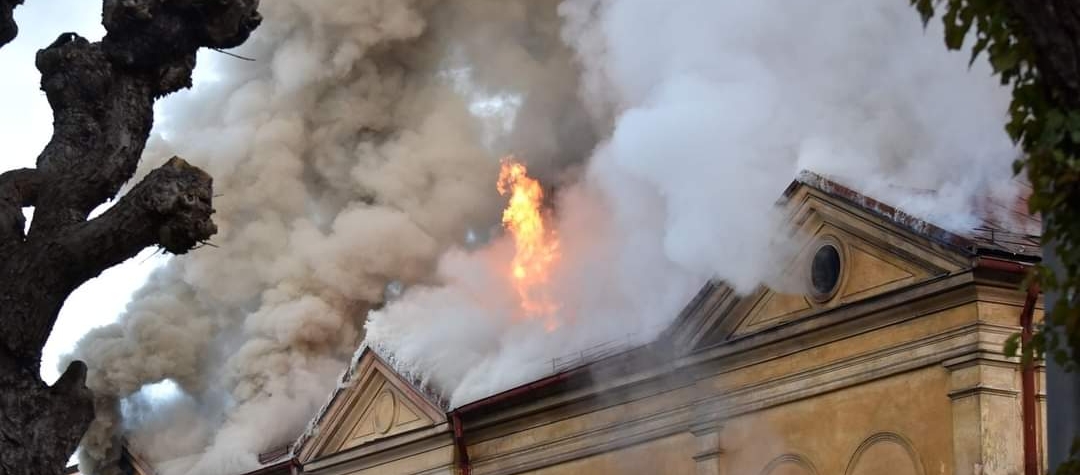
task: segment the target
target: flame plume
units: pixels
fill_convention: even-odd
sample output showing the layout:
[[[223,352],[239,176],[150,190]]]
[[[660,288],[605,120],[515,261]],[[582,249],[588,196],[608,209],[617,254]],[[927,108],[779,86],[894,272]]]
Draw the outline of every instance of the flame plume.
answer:
[[[510,275],[520,300],[520,308],[526,318],[542,318],[546,328],[550,331],[558,327],[557,312],[560,306],[551,298],[548,286],[551,268],[560,259],[558,238],[554,232],[546,228],[542,211],[543,191],[539,181],[528,176],[526,166],[511,156],[503,159],[496,188],[502,196],[508,196],[508,202],[502,216],[502,224],[513,236],[516,251],[510,267]]]

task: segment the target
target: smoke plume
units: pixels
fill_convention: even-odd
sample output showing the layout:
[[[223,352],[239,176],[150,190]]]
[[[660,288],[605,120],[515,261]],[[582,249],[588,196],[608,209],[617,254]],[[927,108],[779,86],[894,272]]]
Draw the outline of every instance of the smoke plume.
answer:
[[[577,89],[571,51],[559,41],[555,2],[489,0],[452,2],[381,0],[356,2],[333,0],[269,0],[260,7],[265,23],[237,53],[254,61],[206,55],[198,87],[163,104],[144,165],[148,170],[163,158],[178,153],[215,176],[217,234],[209,247],[169,262],[139,291],[117,323],[90,332],[71,356],[89,363],[88,384],[96,395],[98,417],[83,442],[80,465],[90,473],[107,473],[119,453],[121,435],[162,474],[234,474],[256,467],[256,453],[292,440],[325,399],[360,341],[365,313],[382,302],[388,282],[414,284],[429,279],[438,256],[447,248],[465,241],[468,229],[486,229],[501,206],[492,185],[499,164],[493,145],[519,142],[518,148],[551,164],[552,170],[568,161],[561,150],[589,150],[591,134],[589,127],[561,128],[584,111],[571,105]],[[148,396],[145,387],[162,382],[178,389],[164,400]],[[542,131],[509,132],[515,120]]]
[[[255,466],[255,453],[293,438],[322,403],[362,338],[389,355],[399,368],[441,392],[456,406],[554,370],[550,359],[610,340],[642,343],[661,331],[706,279],[723,279],[742,292],[771,283],[790,245],[773,202],[800,169],[813,169],[955,231],[971,227],[976,196],[1015,194],[1008,166],[1017,153],[1002,130],[1008,95],[979,61],[969,71],[965,54],[946,53],[939,30],[926,31],[903,0],[784,1],[530,0],[264,0],[264,24],[238,53],[255,62],[213,57],[212,77],[164,106],[148,159],[178,154],[207,169],[216,179],[216,246],[171,261],[141,290],[117,324],[93,331],[72,356],[87,361],[100,415],[83,445],[84,469],[94,470],[116,455],[122,434],[164,474],[232,474]],[[558,327],[551,331],[538,319],[511,318],[520,311],[508,274],[514,243],[498,233],[488,236],[503,204],[494,189],[499,157],[511,152],[528,162],[531,173],[559,190],[550,196],[562,258],[553,266],[550,293],[559,304]],[[145,386],[164,381],[177,385],[179,394],[164,402],[146,396]]]
[[[1003,131],[1008,95],[981,60],[969,69],[966,54],[946,51],[937,24],[926,31],[905,1],[867,0],[726,2],[722,1],[564,0],[559,7],[564,41],[573,47],[582,70],[581,97],[602,136],[578,182],[561,190],[556,206],[563,256],[552,277],[564,325],[549,334],[535,322],[512,319],[516,303],[508,296],[505,242],[472,252],[456,250],[444,255],[437,270],[443,285],[414,288],[397,301],[369,315],[367,339],[392,354],[401,368],[449,394],[453,406],[533,379],[558,368],[551,360],[611,340],[642,344],[665,327],[706,279],[722,279],[744,293],[760,284],[785,285],[776,274],[793,246],[773,204],[800,169],[811,169],[952,230],[964,231],[976,224],[972,206],[983,196],[1006,198],[1017,194],[1009,166],[1018,153]]]

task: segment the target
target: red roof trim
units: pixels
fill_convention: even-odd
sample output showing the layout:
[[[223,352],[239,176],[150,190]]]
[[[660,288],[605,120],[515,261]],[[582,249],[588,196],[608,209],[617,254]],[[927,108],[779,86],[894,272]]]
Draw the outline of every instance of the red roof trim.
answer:
[[[967,238],[954,233],[865,195],[845,186],[809,171],[801,171],[784,192],[780,202],[785,202],[797,188],[800,184],[809,186],[831,196],[848,202],[860,208],[880,216],[912,232],[943,244],[958,248],[968,253],[973,253],[977,246],[975,242]]]

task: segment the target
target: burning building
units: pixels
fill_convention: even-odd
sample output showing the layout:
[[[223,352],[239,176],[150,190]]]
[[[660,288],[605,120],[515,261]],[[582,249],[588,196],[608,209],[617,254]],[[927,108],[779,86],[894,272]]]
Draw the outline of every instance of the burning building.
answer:
[[[1039,312],[1038,298],[1019,289],[1025,267],[1038,260],[1036,221],[1012,210],[1018,189],[1009,166],[1019,153],[1002,130],[1009,96],[983,62],[946,51],[905,2],[890,0],[649,2],[638,0],[267,0],[259,7],[265,22],[237,53],[255,62],[211,56],[212,77],[164,107],[147,155],[183,156],[215,176],[215,246],[169,261],[142,289],[115,324],[90,332],[71,357],[86,361],[97,417],[81,446],[85,472],[102,475],[125,456],[121,437],[160,475],[264,473],[579,473],[873,473],[883,463],[894,473],[1007,473],[1040,463],[1040,372],[1001,356],[1001,342]],[[174,398],[152,399],[147,386],[169,383]],[[784,190],[801,168],[836,180],[805,174]],[[499,161],[509,151],[524,159]]]
[[[949,232],[815,174],[803,173],[783,194],[781,205],[792,229],[810,237],[784,266],[785,272],[804,281],[805,292],[780,292],[764,287],[741,297],[722,282],[707,282],[666,330],[644,345],[598,347],[552,363],[548,375],[494,395],[453,408],[433,390],[396,371],[392,356],[364,346],[337,390],[298,442],[264,460],[266,466],[253,473],[357,474],[680,473],[745,475],[888,474],[896,475],[1041,473],[1044,462],[1044,394],[1041,366],[1024,365],[1002,355],[1002,345],[1011,334],[1027,329],[1042,316],[1039,292],[1020,289],[1028,267],[1039,259],[1038,237],[1018,231],[1038,223],[1020,211],[1009,226],[989,219],[966,235]]]

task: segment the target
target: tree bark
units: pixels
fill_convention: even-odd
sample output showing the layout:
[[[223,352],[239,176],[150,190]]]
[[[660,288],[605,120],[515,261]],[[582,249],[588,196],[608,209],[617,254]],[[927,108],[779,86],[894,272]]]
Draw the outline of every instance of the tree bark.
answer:
[[[152,245],[182,255],[217,232],[211,219],[212,180],[207,174],[176,157],[149,174],[99,217],[87,219],[93,209],[115,196],[135,172],[153,121],[154,100],[189,85],[199,47],[228,48],[241,44],[259,23],[258,0],[103,0],[103,23],[108,34],[99,42],[93,43],[68,32],[37,54],[36,65],[42,76],[41,85],[54,112],[54,133],[34,167],[0,173],[0,322],[4,327],[0,335],[0,475],[61,473],[93,416],[92,396],[85,386],[86,365],[74,362],[52,387],[39,378],[41,352],[65,299],[81,284]],[[20,0],[0,0],[0,46],[15,35],[10,12]],[[22,209],[34,206],[34,218],[27,233]]]
[[[22,0],[0,0],[0,48],[15,38],[18,30],[13,18],[13,12],[16,7],[24,1]]]

